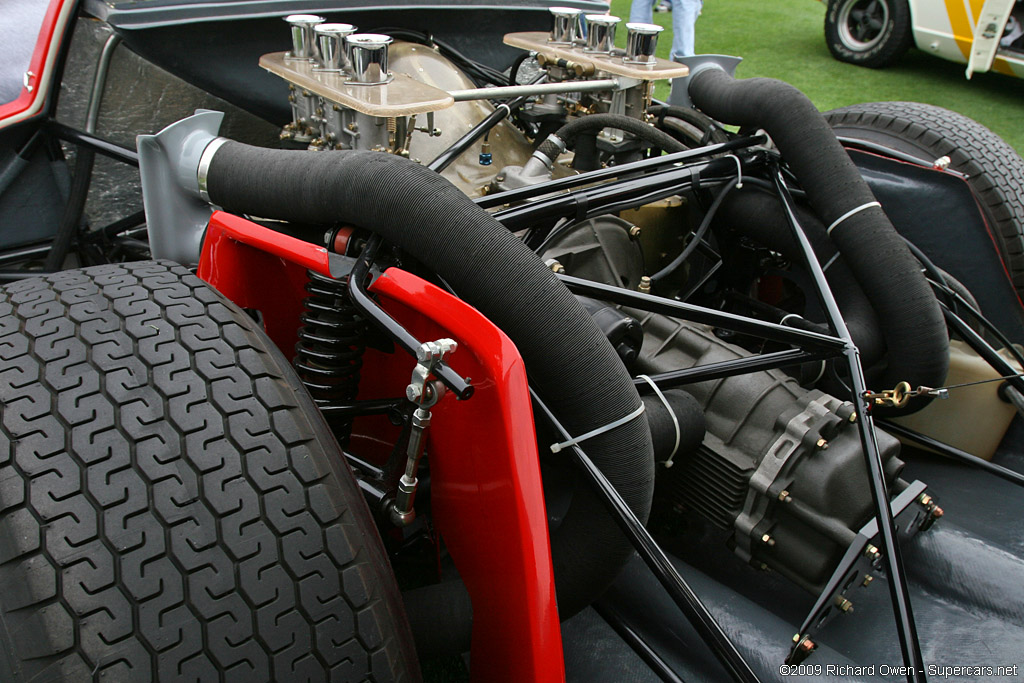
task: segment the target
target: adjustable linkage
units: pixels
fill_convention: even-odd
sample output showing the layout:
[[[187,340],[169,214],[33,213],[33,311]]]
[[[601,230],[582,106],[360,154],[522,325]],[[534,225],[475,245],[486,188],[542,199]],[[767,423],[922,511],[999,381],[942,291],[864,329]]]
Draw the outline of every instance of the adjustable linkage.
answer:
[[[390,520],[398,527],[408,526],[415,518],[414,501],[418,483],[416,475],[424,451],[426,434],[431,422],[431,409],[444,394],[445,388],[442,382],[430,379],[436,367],[457,349],[457,343],[451,339],[445,338],[421,344],[417,350],[417,364],[413,370],[410,384],[406,387],[406,397],[416,406],[411,419],[411,428],[406,452],[407,458],[405,471],[399,481],[396,496],[390,511]]]

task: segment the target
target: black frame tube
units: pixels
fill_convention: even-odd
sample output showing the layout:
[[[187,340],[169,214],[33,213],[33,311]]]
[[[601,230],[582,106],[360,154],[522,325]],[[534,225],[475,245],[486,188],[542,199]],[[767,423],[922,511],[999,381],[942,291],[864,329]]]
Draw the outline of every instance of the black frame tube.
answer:
[[[669,665],[617,611],[601,601],[593,603],[593,608],[597,613],[648,666],[664,683],[686,683]]]
[[[984,470],[1014,484],[1024,487],[1024,474],[1015,471],[966,452],[962,450],[906,427],[887,421],[881,421],[880,426],[885,430],[899,437],[904,438],[917,444],[934,450],[948,457],[964,464]]]
[[[440,173],[471,147],[477,141],[506,118],[525,101],[527,97],[519,97],[507,103],[500,103],[493,112],[481,121],[429,163],[426,167]]]
[[[961,318],[943,304],[940,304],[948,325],[1001,376],[1009,378],[1005,380],[1012,387],[1024,395],[1024,378],[1018,376],[1018,370],[1010,365],[1008,361],[997,353],[982,337]]]
[[[29,246],[15,247],[11,250],[0,254],[0,264],[5,264],[33,258],[43,256],[50,250],[51,246],[49,240],[45,244],[34,246]]]
[[[699,178],[700,182],[712,183],[717,181],[711,177],[715,172],[725,173],[735,168],[732,162],[713,161],[667,170],[660,173],[634,176],[564,194],[559,194],[499,211],[494,214],[494,218],[511,230],[536,227],[536,223],[544,220],[572,216],[580,220],[645,203],[678,193],[683,185]],[[708,176],[701,176],[707,170]]]
[[[661,388],[671,388],[701,382],[768,370],[810,362],[827,360],[839,356],[841,351],[823,352],[809,352],[798,349],[789,349],[780,351],[767,353],[725,361],[711,363],[649,376],[651,380]],[[644,379],[635,378],[634,383],[641,392],[644,386],[650,387]]]
[[[622,165],[599,169],[531,186],[485,196],[475,200],[478,205],[485,209],[518,202],[535,197],[605,180],[609,178],[622,177],[631,174],[644,172],[675,164],[696,160],[716,154],[749,148],[762,143],[767,139],[763,136],[741,137],[727,142],[641,160]]]
[[[588,482],[641,557],[700,636],[733,679],[741,683],[756,683],[760,681],[720,625],[671,562],[667,556],[609,481],[590,459],[578,444],[573,444],[568,450],[574,462],[584,473]],[[564,439],[573,438],[531,387],[530,392],[534,403]]]
[[[364,287],[370,267],[383,240],[378,234],[374,233],[369,237],[348,278],[348,291],[355,306],[396,343],[414,358],[421,343],[399,323],[373,301]],[[434,374],[461,399],[468,399],[474,393],[474,387],[445,363],[439,362],[434,368]]]
[[[111,142],[87,133],[53,121],[48,121],[46,125],[48,131],[57,138],[94,151],[108,157],[136,167],[139,165],[138,155],[136,151]]]
[[[769,340],[793,345],[801,348],[842,353],[849,342],[837,337],[789,327],[683,302],[615,287],[559,273],[558,278],[574,293],[634,308],[722,328],[744,334],[759,336]]]
[[[788,221],[804,255],[807,267],[813,278],[830,324],[847,346],[842,354],[846,357],[852,388],[852,399],[858,414],[857,422],[868,470],[870,487],[883,548],[890,592],[904,663],[908,669],[907,680],[911,682],[926,681],[923,658],[915,620],[913,614],[905,570],[884,476],[884,469],[870,412],[871,406],[864,397],[867,392],[858,350],[854,343],[811,245],[799,223],[793,202],[781,171],[775,168],[774,179],[777,192]]]
[[[486,117],[429,163],[427,168],[440,173],[460,156],[481,137],[485,135],[513,112],[523,105],[531,95],[524,95],[497,105],[494,111]],[[529,84],[532,85],[547,79],[547,74],[543,71]]]

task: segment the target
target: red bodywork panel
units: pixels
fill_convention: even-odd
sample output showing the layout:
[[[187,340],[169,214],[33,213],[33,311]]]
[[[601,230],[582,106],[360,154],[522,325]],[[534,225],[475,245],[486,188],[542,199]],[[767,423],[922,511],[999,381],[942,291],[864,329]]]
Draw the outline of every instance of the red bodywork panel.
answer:
[[[0,129],[38,115],[41,112],[49,95],[61,42],[76,4],[75,0],[51,0],[42,21],[36,43],[25,78],[25,84],[19,96],[10,102],[0,104]]]
[[[427,449],[431,474],[431,507],[435,523],[470,593],[474,608],[471,671],[474,681],[564,681],[564,666],[545,508],[525,368],[516,348],[509,338],[473,307],[408,272],[392,267],[369,287],[386,310],[421,341],[450,337],[459,343],[450,366],[471,379],[476,391],[471,399],[462,402],[447,394],[434,408]],[[197,274],[240,306],[261,310],[269,336],[291,357],[308,269],[329,275],[327,250],[219,211],[211,217]],[[369,350],[364,358],[360,398],[403,395],[416,361],[400,350],[392,354]],[[383,418],[357,419],[351,443],[370,445],[386,427]],[[393,441],[393,429],[384,433]]]

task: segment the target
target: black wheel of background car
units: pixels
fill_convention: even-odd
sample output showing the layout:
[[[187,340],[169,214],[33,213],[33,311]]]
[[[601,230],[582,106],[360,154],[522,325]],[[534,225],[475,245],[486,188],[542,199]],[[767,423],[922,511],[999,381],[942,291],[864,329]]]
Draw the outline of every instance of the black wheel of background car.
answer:
[[[884,67],[893,63],[903,55],[912,44],[911,22],[909,6],[906,0],[829,0],[825,20],[825,37],[828,48],[834,57],[841,61],[872,68]]]
[[[369,512],[335,442],[286,360],[251,319],[184,268],[162,261],[93,267],[10,284],[0,292],[0,681],[414,681],[420,676],[399,596]]]
[[[950,158],[950,168],[964,173],[977,197],[996,242],[997,247],[1018,292],[1024,295],[1024,159],[1009,145],[986,127],[963,115],[937,106],[910,102],[882,102],[853,105],[828,112],[824,115],[838,135],[878,143],[930,161],[946,156]]]

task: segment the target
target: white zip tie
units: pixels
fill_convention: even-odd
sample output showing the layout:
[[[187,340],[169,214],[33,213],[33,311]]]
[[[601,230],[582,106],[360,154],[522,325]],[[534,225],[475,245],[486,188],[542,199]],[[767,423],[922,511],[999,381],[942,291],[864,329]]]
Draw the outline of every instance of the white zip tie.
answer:
[[[737,171],[737,182],[735,186],[736,189],[742,189],[743,185],[742,167],[739,158],[734,154],[728,154],[723,156],[723,158],[731,158],[735,160]]]
[[[873,207],[882,207],[878,201],[873,201],[864,204],[849,211],[844,214],[832,223],[827,229],[827,234],[831,235],[832,231],[845,220],[860,212]]]
[[[678,450],[681,439],[681,430],[678,420],[667,399],[655,382],[648,375],[642,374],[637,377],[646,381],[652,388],[655,393],[665,406],[672,420],[675,430],[675,444],[669,456],[662,464],[667,468],[671,468],[673,464],[673,459]]]
[[[827,362],[823,360],[821,363],[821,368],[818,374],[810,383],[812,386],[818,382],[824,375],[827,367]],[[784,325],[788,319],[793,318],[804,319],[803,316],[793,313],[789,313],[782,318],[779,323],[780,325]],[[829,263],[830,265],[838,255],[838,251],[836,255]]]
[[[840,254],[837,250],[836,252],[822,268],[822,271],[825,272],[838,260]]]
[[[787,320],[791,318],[799,319],[803,319],[803,316],[793,313],[789,313],[780,320],[778,324],[784,326]]]
[[[580,436],[572,438],[564,442],[552,444],[550,447],[552,453],[557,453],[567,447],[574,446],[584,441],[612,430],[634,419],[643,413],[645,409],[645,405],[641,402],[640,406],[636,410],[624,417],[588,432]]]
[[[821,362],[821,368],[818,374],[814,379],[810,381],[809,385],[812,386],[822,379],[825,374],[827,367],[827,361],[823,360]]]

